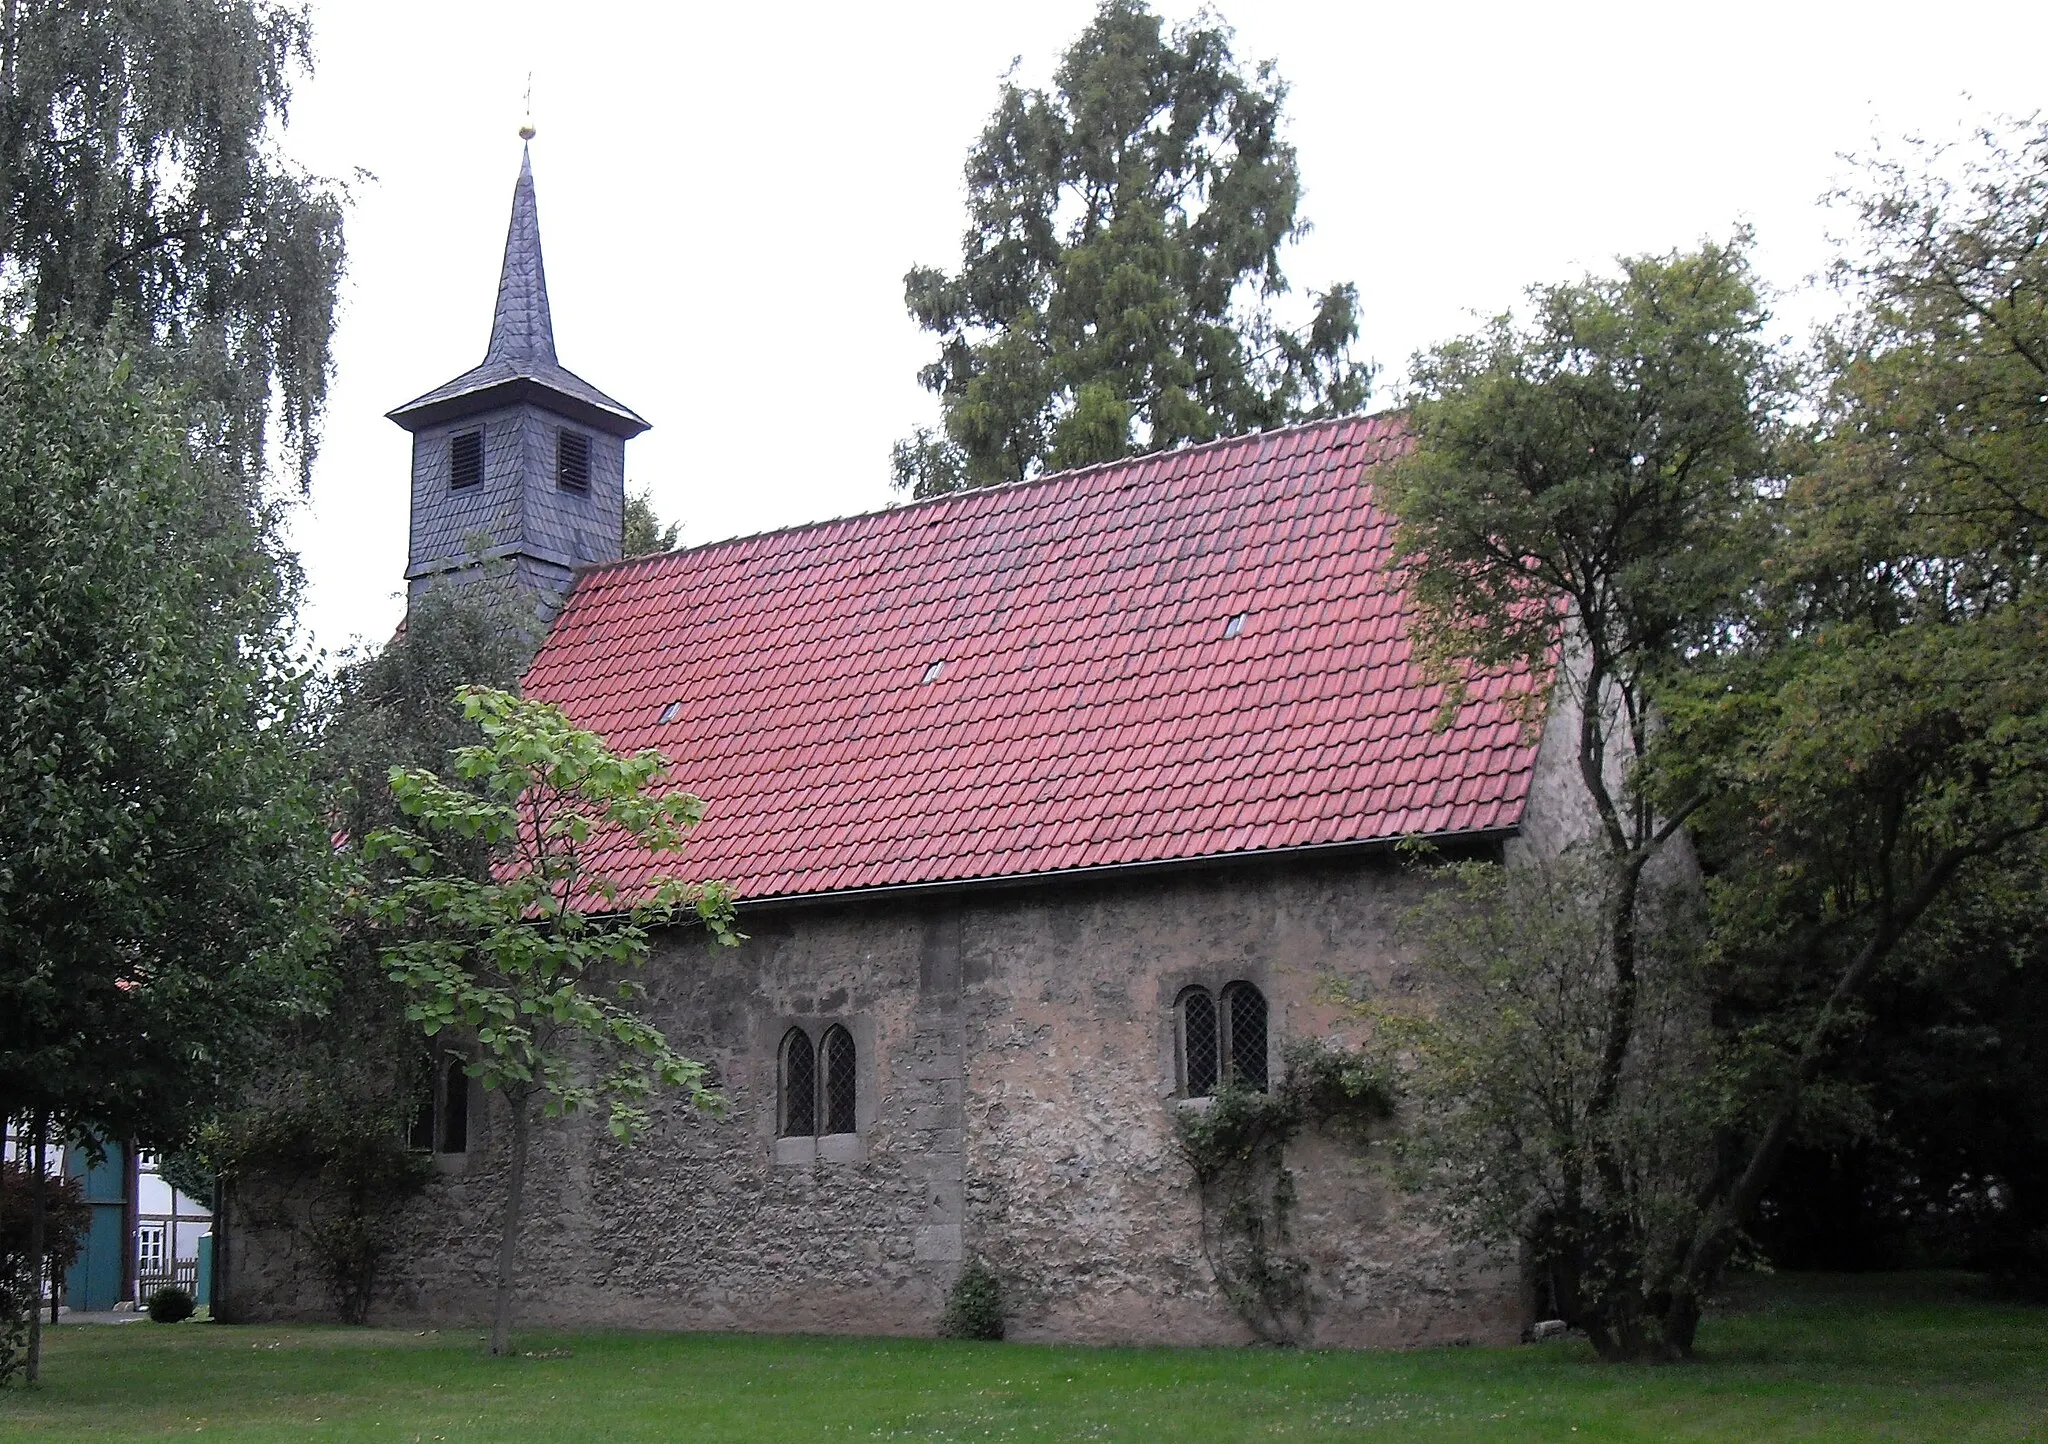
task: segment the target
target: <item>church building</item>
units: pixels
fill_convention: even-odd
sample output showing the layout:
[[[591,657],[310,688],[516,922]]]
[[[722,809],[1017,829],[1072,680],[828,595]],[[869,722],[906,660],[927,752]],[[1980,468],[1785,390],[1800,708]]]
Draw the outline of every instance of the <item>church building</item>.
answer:
[[[521,163],[489,346],[480,366],[390,413],[414,438],[408,583],[416,592],[486,553],[560,605],[524,685],[621,749],[658,748],[709,810],[685,851],[661,869],[732,886],[746,943],[709,950],[698,936],[661,939],[646,975],[651,1015],[681,1050],[708,1063],[730,1109],[714,1119],[664,1105],[631,1149],[587,1118],[541,1125],[529,1174],[522,1324],[931,1334],[970,1261],[1000,1278],[1009,1338],[1104,1343],[1232,1343],[1268,1336],[1337,1347],[1513,1341],[1527,1319],[1516,1261],[1462,1244],[1392,1176],[1369,1132],[1311,1123],[1289,1141],[1249,1244],[1178,1145],[1177,1122],[1225,1087],[1277,1090],[1302,1045],[1360,1041],[1334,994],[1409,985],[1397,923],[1426,887],[1395,855],[1401,839],[1424,837],[1459,855],[1498,856],[1564,829],[1567,756],[1523,728],[1498,682],[1481,681],[1449,727],[1411,652],[1374,471],[1407,445],[1398,417],[1354,415],[667,553],[620,561],[625,445],[649,424],[556,360],[530,164]],[[441,1079],[434,1184],[408,1215],[372,1319],[454,1323],[488,1318],[503,1164],[503,1106],[453,1067]],[[288,1243],[252,1226],[235,1238],[231,1286],[241,1317],[317,1317],[325,1297]],[[1288,1288],[1266,1298],[1249,1247]],[[647,863],[620,857],[614,875],[646,877]]]

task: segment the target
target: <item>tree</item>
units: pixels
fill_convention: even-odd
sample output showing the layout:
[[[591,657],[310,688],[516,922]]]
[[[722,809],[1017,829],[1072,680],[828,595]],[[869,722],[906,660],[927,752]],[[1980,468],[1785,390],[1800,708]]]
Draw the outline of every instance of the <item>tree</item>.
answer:
[[[2048,690],[2037,526],[2048,390],[2048,304],[2039,237],[2048,233],[2048,135],[2029,128],[2015,145],[1991,134],[1959,184],[1939,170],[1878,165],[1857,201],[1867,248],[1840,268],[1852,309],[1825,339],[1810,400],[1816,423],[1784,448],[1786,480],[1744,466],[1712,513],[1731,519],[1703,534],[1638,529],[1687,486],[1667,485],[1599,536],[1624,635],[1656,636],[1629,618],[1672,616],[1662,648],[1618,652],[1647,658],[1640,708],[1620,682],[1610,712],[1630,721],[1612,771],[1629,806],[1623,841],[1687,826],[1706,870],[1706,930],[1693,1013],[1710,1048],[1682,1083],[1701,1104],[1684,1117],[1695,1141],[1664,1176],[1685,1181],[1679,1210],[1658,1214],[1644,1176],[1587,1127],[1594,1192],[1579,1226],[1560,1239],[1554,1210],[1532,1208],[1524,1227],[1566,1310],[1611,1355],[1688,1353],[1702,1305],[1795,1142],[1870,1130],[1869,1091],[1857,1089],[1854,1057],[1886,992],[1993,936],[2028,937],[2040,922],[2041,837],[2048,832]],[[1582,360],[1446,453],[1426,396],[1417,461],[1396,469],[1407,556],[1433,564],[1417,581],[1425,655],[1536,666],[1541,641],[1604,682],[1591,590],[1550,585],[1551,564],[1521,522],[1527,500],[1549,515],[1570,499],[1568,455],[1600,456],[1603,432],[1581,427],[1523,489],[1491,488],[1461,459],[1555,411],[1603,370]],[[1620,1066],[1578,1117],[1597,1123],[1654,1070],[1634,1064],[1643,982],[1617,964],[1598,973]],[[1614,862],[1627,865],[1584,742],[1602,729],[1581,719],[1581,775]],[[1625,889],[1609,894],[1607,952],[1623,958],[1641,909]],[[1662,424],[1623,454],[1632,467],[1684,427]],[[1700,333],[1718,349],[1743,329],[1720,322]],[[1653,308],[1658,324],[1686,313],[1666,297]],[[1482,398],[1466,367],[1452,397]],[[1715,452],[1690,449],[1684,482]]]
[[[91,1217],[78,1179],[49,1176],[16,1159],[0,1161],[0,1386],[25,1367],[28,1357],[27,1340],[33,1316],[38,1313],[44,1279],[56,1277],[75,1260]]]
[[[1296,152],[1281,136],[1285,88],[1269,63],[1247,72],[1233,57],[1229,29],[1203,17],[1169,34],[1141,0],[1103,0],[1091,24],[1064,55],[1050,92],[1004,82],[997,107],[966,165],[970,220],[958,273],[917,266],[905,276],[906,305],[921,327],[940,337],[940,355],[919,377],[941,399],[942,433],[922,429],[894,449],[895,482],[920,497],[1025,478],[1045,467],[1066,468],[1356,409],[1365,399],[1370,371],[1347,354],[1356,333],[1354,288],[1342,283],[1315,297],[1313,318],[1299,331],[1278,324],[1270,304],[1288,289],[1279,250],[1303,230]]]
[[[83,8],[41,0],[0,4],[0,314],[47,349],[9,343],[0,532],[7,546],[0,681],[9,700],[1,807],[21,849],[0,863],[6,1020],[0,1023],[0,1107],[23,1110],[38,1154],[56,1129],[179,1142],[243,1063],[254,1018],[290,988],[278,945],[304,918],[314,812],[286,780],[304,719],[286,643],[295,576],[259,500],[275,409],[303,488],[310,471],[329,367],[334,294],[343,261],[339,190],[284,164],[277,146],[294,72],[309,61],[306,15],[267,0],[157,0]],[[39,1332],[30,1328],[27,1374],[39,1371]]]
[[[215,452],[190,441],[185,397],[140,381],[107,349],[17,339],[0,342],[0,621],[0,832],[10,843],[0,854],[0,1113],[25,1119],[35,1150],[69,1132],[167,1147],[182,1141],[237,1078],[255,1035],[293,991],[301,947],[317,932],[316,885],[329,847],[302,764],[307,738],[302,676],[291,640],[292,574],[266,518],[243,507]],[[39,1365],[31,1334],[29,1376]]]
[[[246,477],[262,471],[272,409],[283,423],[285,451],[307,485],[326,391],[336,289],[344,262],[340,189],[286,164],[277,147],[295,72],[311,64],[307,11],[271,0],[136,0],[116,6],[9,0],[0,10],[0,305],[38,335],[115,333],[142,365],[170,369],[192,387],[195,417]]]
[[[612,1134],[625,1143],[647,1122],[646,1102],[660,1086],[681,1088],[694,1108],[720,1108],[701,1064],[682,1056],[633,1007],[642,990],[627,974],[647,960],[649,928],[689,922],[720,943],[736,944],[730,896],[722,886],[665,879],[627,892],[597,865],[601,857],[675,851],[703,814],[703,802],[686,792],[662,789],[667,763],[653,750],[622,758],[551,705],[472,686],[461,693],[465,714],[482,728],[485,741],[455,753],[454,776],[477,792],[416,769],[393,767],[390,781],[400,807],[423,831],[389,829],[371,838],[369,857],[393,856],[414,870],[370,899],[373,916],[400,938],[384,953],[392,975],[411,995],[408,1012],[431,1038],[452,1029],[475,1044],[470,1075],[505,1098],[510,1124],[506,1191],[497,1264],[492,1353],[508,1349],[529,1142],[536,1114],[554,1118],[603,1104]],[[497,868],[481,880],[437,867],[437,841],[482,842],[496,854]]]
[[[644,490],[629,494],[625,509],[621,556],[627,558],[676,550],[680,534],[680,523],[672,521],[664,524],[653,508],[651,492]]]
[[[1630,1352],[1625,1300],[1657,1293],[1690,1236],[1692,1196],[1710,1169],[1702,1091],[1673,1080],[1699,1081],[1712,1051],[1699,1017],[1700,988],[1685,897],[1666,893],[1645,909],[1650,947],[1635,990],[1627,1064],[1617,1081],[1608,1070],[1614,974],[1612,914],[1619,866],[1595,849],[1526,858],[1513,868],[1475,861],[1435,867],[1440,884],[1403,924],[1419,950],[1424,997],[1366,997],[1356,1009],[1374,1023],[1377,1048],[1406,1058],[1405,1088],[1415,1106],[1396,1144],[1406,1173],[1434,1197],[1461,1236],[1489,1243],[1525,1245],[1537,1266],[1538,1307],[1584,1325],[1603,1356]],[[1610,1170],[1626,1180],[1617,1198]]]
[[[1644,1051],[1645,878],[1702,798],[1674,793],[1657,806],[1640,768],[1654,733],[1657,697],[1734,616],[1758,561],[1757,499],[1768,481],[1783,389],[1746,259],[1746,235],[1729,245],[1622,262],[1620,276],[1532,290],[1529,322],[1500,317],[1486,331],[1415,358],[1408,417],[1416,446],[1391,468],[1381,490],[1399,522],[1395,551],[1416,610],[1410,627],[1420,658],[1447,686],[1447,709],[1458,707],[1469,668],[1498,669],[1517,679],[1527,708],[1570,728],[1595,880],[1585,903],[1600,915],[1599,966],[1570,975],[1600,1016],[1599,1045],[1583,1100],[1561,1122],[1559,1191],[1525,1193],[1520,1226],[1567,1319],[1586,1328],[1604,1355],[1634,1357],[1690,1347],[1664,1333],[1668,1261],[1653,1257],[1647,1195],[1669,1190],[1630,1168],[1619,1122]]]
[[[2038,899],[1970,898],[1944,908],[1946,916],[1908,947],[1908,956],[1877,974],[1861,1002],[1862,1020],[1833,1052],[1828,1067],[1848,1105],[1818,1119],[1811,1107],[1745,1231],[1774,1262],[1784,1268],[1856,1271],[1935,1265],[1988,1270],[2038,1296],[2048,1292],[2048,1122],[2039,1105],[2048,1050],[2048,911]]]
[[[404,821],[387,779],[394,765],[449,775],[456,752],[483,739],[455,697],[462,685],[515,688],[540,638],[539,612],[506,572],[482,566],[458,584],[436,586],[411,601],[404,623],[382,647],[346,659],[319,696],[320,728],[310,763],[342,850],[336,861],[345,877],[296,1004],[267,1034],[258,1063],[234,1101],[206,1125],[191,1151],[168,1162],[191,1173],[195,1192],[216,1186],[256,1226],[288,1230],[324,1275],[342,1320],[364,1323],[402,1211],[428,1184],[427,1159],[410,1144],[423,1097],[431,1098],[436,1054],[406,1011],[408,993],[389,976],[381,955],[393,939],[361,910],[342,906],[347,892],[395,882],[410,871],[395,859],[365,860],[364,840]],[[443,845],[436,867],[479,882],[490,874],[491,850],[474,841]]]
[[[1717,1141],[1718,1163],[1684,1267],[1695,1288],[1719,1269],[1846,1053],[1862,1038],[1872,987],[1889,970],[1923,970],[1971,932],[2037,925],[2048,802],[2048,606],[2041,555],[2048,444],[2048,127],[2026,126],[2013,144],[1987,131],[1960,184],[1943,178],[1941,158],[1874,165],[1856,202],[1867,247],[1837,272],[1854,305],[1824,342],[1826,378],[1812,452],[1788,486],[1772,567],[1749,615],[1669,699],[1671,726],[1656,755],[1660,793],[1708,798],[1696,821],[1710,865],[1729,1050],[1748,1089]]]
[[[394,764],[448,775],[456,752],[483,739],[456,696],[463,686],[480,686],[514,692],[545,631],[534,597],[522,593],[510,573],[483,566],[457,584],[435,586],[410,601],[402,627],[381,648],[349,658],[335,673],[323,704],[324,720],[316,760],[318,775],[333,796],[330,805],[344,835],[357,842],[403,821],[388,780]],[[466,860],[467,870],[480,877],[488,870],[485,853]]]

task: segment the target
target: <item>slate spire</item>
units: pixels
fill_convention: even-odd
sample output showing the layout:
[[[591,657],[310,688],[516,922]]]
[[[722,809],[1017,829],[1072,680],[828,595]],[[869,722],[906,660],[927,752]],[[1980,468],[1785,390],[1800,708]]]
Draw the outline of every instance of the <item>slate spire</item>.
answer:
[[[560,365],[556,351],[544,266],[529,145],[523,145],[486,355],[478,366],[387,413],[390,419],[414,433],[506,405],[530,400],[551,408],[566,418],[626,439],[648,429],[648,423],[631,410]],[[530,139],[530,129],[522,127],[522,140]]]
[[[481,562],[508,562],[518,587],[542,597],[565,595],[578,568],[617,559],[623,546],[625,442],[649,427],[636,413],[559,364],[543,261],[530,149],[523,146],[486,355],[471,369],[386,414],[414,436],[407,581],[414,597],[443,578],[469,576]]]
[[[512,208],[485,365],[494,362],[555,366],[557,361],[542,253],[529,147],[522,145],[522,164],[514,188]]]

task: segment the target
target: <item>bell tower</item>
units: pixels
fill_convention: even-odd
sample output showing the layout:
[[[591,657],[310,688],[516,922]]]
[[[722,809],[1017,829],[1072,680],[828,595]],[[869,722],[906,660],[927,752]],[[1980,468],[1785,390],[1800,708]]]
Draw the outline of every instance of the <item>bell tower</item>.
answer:
[[[480,563],[507,563],[518,585],[557,598],[566,592],[576,567],[619,558],[623,535],[625,442],[650,426],[640,416],[561,366],[556,358],[529,150],[523,146],[488,348],[481,364],[387,414],[413,435],[408,596]]]

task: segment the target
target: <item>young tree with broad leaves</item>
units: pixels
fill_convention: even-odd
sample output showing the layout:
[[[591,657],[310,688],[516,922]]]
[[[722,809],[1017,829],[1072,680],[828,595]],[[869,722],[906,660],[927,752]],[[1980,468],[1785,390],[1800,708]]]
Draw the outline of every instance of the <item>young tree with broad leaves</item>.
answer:
[[[537,1117],[557,1117],[603,1106],[612,1135],[627,1143],[647,1122],[646,1104],[660,1087],[680,1088],[692,1107],[715,1111],[723,1102],[707,1085],[704,1066],[677,1053],[636,1007],[644,992],[631,974],[648,960],[650,928],[688,924],[722,945],[737,943],[730,896],[720,884],[663,879],[625,890],[600,861],[675,852],[703,814],[703,803],[687,792],[664,787],[667,763],[653,750],[619,757],[597,735],[571,725],[557,707],[485,688],[466,688],[461,695],[465,714],[483,730],[484,742],[456,751],[451,782],[419,769],[394,767],[389,780],[400,808],[419,830],[387,829],[370,838],[369,858],[392,857],[409,868],[369,897],[369,911],[396,939],[384,952],[392,976],[410,995],[408,1013],[431,1038],[449,1032],[473,1050],[469,1074],[505,1099],[509,1125],[506,1182],[497,1264],[491,1350],[500,1355],[508,1349],[529,1145]],[[441,847],[451,844],[487,846],[498,865],[481,878],[438,866]]]
[[[940,353],[919,378],[941,400],[942,424],[897,444],[892,458],[896,484],[924,497],[1357,409],[1365,401],[1370,371],[1348,354],[1357,331],[1354,288],[1340,283],[1313,297],[1313,316],[1298,330],[1280,324],[1271,307],[1288,289],[1279,252],[1304,230],[1296,152],[1282,135],[1286,88],[1268,63],[1247,69],[1233,56],[1231,31],[1207,15],[1169,32],[1141,0],[1103,0],[1092,22],[1065,54],[1048,91],[1005,82],[995,111],[966,164],[970,223],[957,273],[917,266],[905,276],[906,304],[921,327],[940,337]]]
[[[1560,977],[1580,994],[1572,1016],[1598,1019],[1590,1048],[1547,1055],[1549,1073],[1481,1065],[1435,1069],[1436,1077],[1482,1077],[1492,1087],[1575,1098],[1549,1133],[1495,1135],[1479,1146],[1536,1149],[1516,1224],[1562,1313],[1610,1357],[1641,1357],[1688,1345],[1664,1333],[1671,1229],[1650,1198],[1670,1195],[1669,1181],[1638,1168],[1645,1060],[1647,999],[1671,992],[1651,971],[1664,963],[1653,884],[1700,795],[1653,797],[1641,765],[1656,732],[1658,699],[1734,619],[1759,562],[1759,502],[1772,477],[1772,449],[1785,394],[1747,258],[1747,236],[1728,244],[1624,261],[1619,275],[1533,289],[1526,322],[1503,316],[1484,331],[1416,357],[1408,414],[1415,449],[1392,466],[1381,491],[1398,520],[1396,557],[1416,609],[1410,629],[1423,663],[1445,682],[1454,709],[1468,668],[1502,669],[1521,679],[1528,710],[1566,731],[1587,836],[1577,868],[1599,953]],[[1500,1039],[1484,1031],[1437,1038],[1486,1058]],[[1522,1117],[1526,1100],[1496,1099],[1495,1116]],[[1495,1224],[1515,1212],[1495,1202]]]

